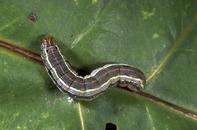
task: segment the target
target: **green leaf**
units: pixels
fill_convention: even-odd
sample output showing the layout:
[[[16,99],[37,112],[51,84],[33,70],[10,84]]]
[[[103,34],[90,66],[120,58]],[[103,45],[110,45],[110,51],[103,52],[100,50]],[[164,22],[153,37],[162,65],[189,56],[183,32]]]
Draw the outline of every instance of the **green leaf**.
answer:
[[[13,0],[7,1],[0,1],[1,6],[0,11],[1,15],[0,20],[0,129],[14,129],[21,130],[25,129],[68,130],[104,130],[107,123],[112,123],[120,130],[128,130],[132,129],[139,130],[161,130],[166,129],[193,130],[197,129],[197,83],[196,79],[197,75],[197,70],[196,66],[197,62],[197,36],[196,27],[197,21],[196,6],[196,1],[172,0],[131,1],[129,0],[78,0],[68,1],[39,0],[29,1],[21,0],[17,1]],[[50,34],[55,37],[63,53],[73,66],[82,69],[86,71],[90,71],[106,63],[127,63],[141,69],[145,74],[147,78],[147,84],[144,92],[153,96],[146,96],[142,93],[136,93],[114,88],[109,90],[94,100],[89,102],[77,102],[73,100],[65,94],[61,93],[53,84],[42,65],[30,60],[32,55],[40,54],[40,38],[46,34]],[[20,46],[19,50],[30,50],[31,52],[20,55],[14,52],[20,52],[13,47]],[[6,50],[6,42],[13,46],[11,50]]]

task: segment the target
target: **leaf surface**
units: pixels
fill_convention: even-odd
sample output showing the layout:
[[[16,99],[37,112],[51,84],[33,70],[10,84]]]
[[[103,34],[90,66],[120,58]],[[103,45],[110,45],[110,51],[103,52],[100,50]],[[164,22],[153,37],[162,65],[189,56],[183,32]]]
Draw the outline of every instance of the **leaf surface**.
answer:
[[[167,129],[171,130],[178,129],[182,130],[191,129],[197,129],[197,118],[195,114],[197,111],[197,79],[197,70],[196,66],[197,62],[197,43],[196,30],[197,16],[196,12],[195,1],[173,0],[162,1],[160,0],[145,1],[115,0],[83,0],[63,1],[41,0],[28,1],[22,0],[18,1],[12,0],[7,1],[0,1],[1,8],[0,27],[0,40],[36,53],[40,54],[40,40],[44,35],[49,34],[55,37],[65,57],[74,67],[82,69],[89,72],[98,67],[108,63],[124,63],[129,64],[141,69],[145,74],[147,78],[147,84],[144,92],[157,97],[194,113],[194,115],[190,115],[184,114],[176,108],[172,108],[156,100],[150,100],[142,95],[115,88],[109,90],[91,102],[76,102],[69,98],[66,94],[62,94],[53,84],[46,72],[43,66],[11,51],[6,50],[1,45],[0,53],[0,129],[43,129],[52,130],[56,129],[75,130],[104,130],[107,123],[111,123],[121,130],[135,129],[138,130],[150,129],[155,130]]]

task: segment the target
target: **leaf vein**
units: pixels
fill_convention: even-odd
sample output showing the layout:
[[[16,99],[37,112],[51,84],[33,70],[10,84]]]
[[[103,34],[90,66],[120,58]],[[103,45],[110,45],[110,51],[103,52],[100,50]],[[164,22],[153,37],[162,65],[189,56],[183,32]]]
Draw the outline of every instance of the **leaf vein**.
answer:
[[[147,82],[154,78],[156,76],[161,72],[163,68],[169,60],[177,50],[178,47],[182,44],[185,39],[189,34],[195,26],[197,22],[197,15],[195,15],[190,24],[182,31],[180,35],[174,42],[173,46],[172,46],[164,57],[155,69],[151,72],[150,73],[147,77]]]

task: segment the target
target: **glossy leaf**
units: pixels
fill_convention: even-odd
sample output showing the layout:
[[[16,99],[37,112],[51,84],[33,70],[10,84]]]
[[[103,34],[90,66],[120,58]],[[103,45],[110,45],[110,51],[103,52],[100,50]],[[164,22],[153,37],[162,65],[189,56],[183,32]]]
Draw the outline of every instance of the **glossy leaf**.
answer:
[[[89,72],[97,67],[107,63],[127,63],[139,68],[147,75],[147,83],[145,92],[195,113],[197,112],[197,90],[196,86],[197,68],[196,69],[197,59],[196,52],[197,46],[196,27],[197,19],[195,1],[173,0],[162,1],[160,0],[143,1],[117,0],[91,0],[55,1],[51,0],[45,1],[36,0],[32,1],[18,0],[20,1],[11,0],[7,1],[0,1],[1,6],[0,11],[1,15],[0,20],[0,40],[15,45],[33,52],[40,53],[40,40],[44,35],[49,34],[53,35],[56,39],[63,53],[73,66]],[[171,109],[169,106],[163,105],[156,100],[150,100],[142,95],[115,88],[109,90],[91,102],[75,102],[65,94],[63,94],[55,87],[45,71],[43,66],[29,59],[0,47],[0,129],[43,129],[52,130],[56,129],[75,130],[104,130],[107,123],[111,123],[115,125],[117,129],[124,130],[134,129],[138,130],[151,129],[155,130],[159,129],[170,129],[168,130],[180,129],[184,130],[188,129],[193,130],[197,129],[196,115],[191,115],[183,114],[175,108]]]

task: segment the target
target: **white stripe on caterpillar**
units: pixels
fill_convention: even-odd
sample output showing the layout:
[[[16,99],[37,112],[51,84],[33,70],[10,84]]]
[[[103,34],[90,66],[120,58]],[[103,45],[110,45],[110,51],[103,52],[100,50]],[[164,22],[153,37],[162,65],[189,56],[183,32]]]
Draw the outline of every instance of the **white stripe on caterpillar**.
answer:
[[[60,51],[58,46],[56,45],[51,36],[46,36],[43,40],[41,47],[41,57],[49,75],[58,88],[63,92],[67,93],[72,97],[76,98],[80,100],[90,100],[94,98],[106,90],[111,86],[116,83],[121,87],[125,87],[125,83],[129,89],[140,89],[144,88],[145,82],[145,77],[142,71],[126,64],[108,64],[95,70],[91,72],[91,74],[84,77],[78,75],[64,58]]]

